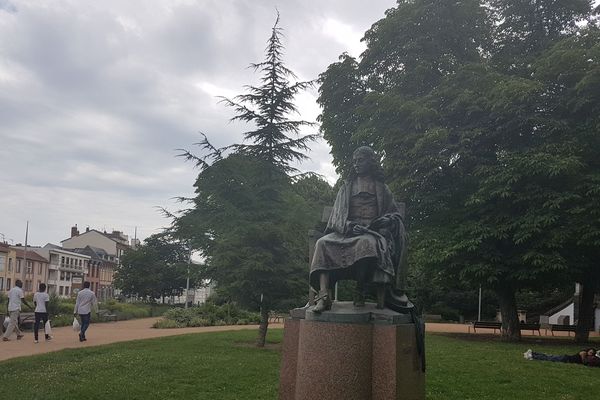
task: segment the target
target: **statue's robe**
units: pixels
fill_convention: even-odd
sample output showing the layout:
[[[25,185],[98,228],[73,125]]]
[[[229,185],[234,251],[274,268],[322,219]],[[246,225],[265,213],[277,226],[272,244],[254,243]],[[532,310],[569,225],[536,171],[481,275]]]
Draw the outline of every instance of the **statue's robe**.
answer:
[[[379,181],[372,181],[366,193],[357,191],[358,179],[344,182],[337,195],[324,236],[316,242],[314,255],[311,263],[310,284],[315,290],[319,290],[319,272],[325,271],[329,273],[329,280],[332,287],[337,280],[358,279],[357,268],[368,265],[367,283],[396,285],[397,268],[401,263],[406,241],[402,215],[387,185]],[[366,233],[357,235],[352,232],[353,223],[358,223],[367,227],[372,220],[385,216],[389,222],[384,229],[371,229]],[[373,211],[366,220],[356,215],[356,209],[362,207],[368,208],[369,198],[372,202]]]

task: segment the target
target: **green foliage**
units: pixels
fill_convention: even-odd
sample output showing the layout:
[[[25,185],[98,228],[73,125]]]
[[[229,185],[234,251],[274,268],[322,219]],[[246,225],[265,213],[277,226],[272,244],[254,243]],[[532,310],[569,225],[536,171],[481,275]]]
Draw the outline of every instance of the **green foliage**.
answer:
[[[278,15],[266,48],[265,61],[251,64],[252,69],[261,73],[261,86],[248,85],[246,94],[236,96],[233,100],[223,97],[223,102],[234,109],[237,115],[231,120],[238,120],[256,125],[256,129],[244,133],[244,138],[252,144],[236,144],[232,146],[236,151],[264,161],[276,169],[286,172],[297,171],[289,163],[308,159],[305,153],[309,150],[308,143],[316,139],[316,135],[299,136],[300,128],[304,126],[312,126],[309,122],[301,120],[291,120],[290,115],[299,113],[293,101],[295,95],[313,84],[310,82],[289,82],[297,76],[283,63],[283,46],[281,42],[282,30],[278,25],[279,19]]]
[[[411,243],[410,255],[415,277],[451,288],[456,281],[471,291],[480,285],[496,290],[505,321],[517,324],[514,296],[518,289],[536,287],[540,292],[574,278],[597,287],[599,270],[593,267],[598,255],[600,231],[598,205],[600,139],[598,133],[600,104],[598,30],[592,23],[578,28],[574,21],[593,17],[589,1],[553,2],[497,0],[484,6],[479,2],[416,1],[401,1],[365,34],[367,49],[359,62],[345,56],[322,74],[319,102],[323,106],[322,127],[339,169],[345,168],[351,155],[351,147],[344,143],[370,144],[382,152],[390,187],[406,203]],[[518,338],[518,328],[511,331]],[[429,297],[421,291],[420,298]]]
[[[238,325],[256,324],[260,322],[260,314],[254,313],[243,310],[231,303],[229,303],[219,306],[210,303],[206,303],[199,306],[187,308],[172,308],[165,313],[163,320],[157,322],[152,326],[155,328],[175,328],[188,327],[211,326]]]
[[[119,288],[125,296],[138,296],[151,302],[158,298],[167,296],[180,295],[185,287],[188,267],[189,248],[182,243],[173,241],[163,234],[157,234],[147,238],[142,245],[135,249],[128,249],[123,256],[121,264],[116,271],[114,280],[115,286]],[[198,265],[192,265],[190,273],[192,286],[199,282],[199,269]]]
[[[259,342],[264,341],[269,311],[294,304],[299,305],[305,303],[307,259],[305,232],[317,223],[323,201],[330,198],[330,189],[324,181],[314,176],[290,177],[295,170],[290,163],[303,160],[309,143],[316,135],[299,136],[300,127],[312,124],[290,118],[297,111],[293,101],[297,93],[309,86],[309,82],[291,82],[295,77],[282,61],[281,30],[278,26],[278,17],[269,39],[264,62],[251,65],[260,75],[261,86],[246,86],[247,92],[232,99],[223,99],[226,105],[233,107],[236,113],[232,119],[250,123],[254,129],[244,133],[247,143],[231,145],[220,149],[213,147],[205,136],[199,144],[208,153],[199,158],[186,151],[183,155],[189,160],[194,160],[201,170],[195,183],[196,192],[192,207],[174,220],[174,236],[187,240],[206,258],[205,278],[216,282],[219,295],[223,298],[234,300],[245,308],[262,311],[262,327]],[[214,323],[221,324],[227,321],[218,318]]]

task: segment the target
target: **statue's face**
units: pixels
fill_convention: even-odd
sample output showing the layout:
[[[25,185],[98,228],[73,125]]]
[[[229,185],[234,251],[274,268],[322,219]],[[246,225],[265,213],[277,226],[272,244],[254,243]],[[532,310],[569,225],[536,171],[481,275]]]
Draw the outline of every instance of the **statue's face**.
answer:
[[[353,166],[355,171],[358,176],[363,176],[369,174],[371,167],[371,159],[368,154],[365,154],[365,152],[358,152],[353,155]]]

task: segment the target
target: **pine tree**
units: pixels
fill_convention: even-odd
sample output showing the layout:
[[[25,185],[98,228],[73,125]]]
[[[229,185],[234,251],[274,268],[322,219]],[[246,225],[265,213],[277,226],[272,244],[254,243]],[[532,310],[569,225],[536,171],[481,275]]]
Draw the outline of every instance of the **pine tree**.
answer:
[[[196,246],[205,255],[209,277],[217,281],[217,290],[247,307],[260,308],[261,318],[257,345],[264,347],[270,311],[304,295],[306,288],[306,256],[303,236],[297,233],[307,231],[316,215],[306,201],[294,191],[294,182],[290,174],[298,171],[290,164],[307,158],[308,143],[316,138],[315,134],[300,136],[300,127],[313,125],[306,121],[289,119],[297,110],[293,101],[296,94],[310,86],[311,82],[290,82],[296,76],[283,63],[282,33],[278,16],[267,44],[265,61],[250,65],[261,74],[260,86],[246,86],[248,92],[232,99],[222,98],[225,104],[234,108],[236,115],[231,119],[253,124],[255,128],[244,133],[247,143],[234,144],[221,149],[213,148],[205,136],[199,144],[208,154],[200,158],[186,151],[183,155],[202,169],[195,184],[196,190],[193,207],[175,220],[175,229],[180,236],[191,238]]]

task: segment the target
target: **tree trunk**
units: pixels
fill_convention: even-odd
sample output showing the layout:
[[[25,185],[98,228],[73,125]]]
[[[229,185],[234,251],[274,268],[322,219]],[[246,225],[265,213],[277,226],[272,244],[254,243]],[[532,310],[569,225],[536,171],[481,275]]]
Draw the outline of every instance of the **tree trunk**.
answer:
[[[267,331],[268,327],[269,319],[269,312],[268,308],[263,306],[260,311],[261,320],[260,321],[258,338],[257,339],[257,347],[264,347],[265,345]]]
[[[593,327],[594,299],[596,288],[593,284],[587,283],[582,285],[582,291],[579,298],[574,301],[579,300],[579,315],[578,317],[575,335],[575,341],[578,343],[584,343],[588,341],[590,329]]]
[[[496,289],[496,293],[498,297],[502,321],[502,336],[504,340],[511,341],[521,341],[521,336],[518,316],[514,289],[508,285]]]

